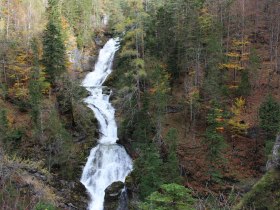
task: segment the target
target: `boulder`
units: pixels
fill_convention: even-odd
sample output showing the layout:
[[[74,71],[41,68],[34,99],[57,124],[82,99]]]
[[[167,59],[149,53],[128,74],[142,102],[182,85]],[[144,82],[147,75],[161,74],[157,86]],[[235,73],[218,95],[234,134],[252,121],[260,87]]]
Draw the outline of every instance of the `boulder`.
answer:
[[[123,182],[118,181],[113,183],[109,186],[106,188],[105,193],[104,210],[127,210],[127,197],[125,189],[125,186]]]

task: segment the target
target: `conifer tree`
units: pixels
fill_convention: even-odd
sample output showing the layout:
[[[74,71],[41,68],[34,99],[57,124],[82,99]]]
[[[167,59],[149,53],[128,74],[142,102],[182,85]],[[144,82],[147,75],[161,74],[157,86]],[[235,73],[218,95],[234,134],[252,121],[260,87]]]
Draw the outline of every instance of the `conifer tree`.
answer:
[[[278,102],[270,95],[266,98],[266,99],[261,105],[259,110],[260,126],[264,131],[268,139],[274,139],[275,136],[279,130],[280,124],[280,106]]]
[[[40,66],[39,47],[38,39],[34,38],[31,43],[32,50],[33,54],[33,66],[30,72],[30,79],[28,87],[29,95],[29,101],[31,108],[31,116],[36,133],[37,132],[43,133],[42,132],[41,107],[42,106],[43,94],[48,92],[50,88],[50,83],[46,81],[45,74],[42,70]]]
[[[135,166],[134,173],[136,176],[137,181],[139,185],[139,194],[141,198],[145,198],[146,197],[159,188],[160,185],[163,184],[163,178],[161,173],[162,171],[162,161],[160,157],[160,155],[154,143],[152,142],[146,144],[146,149],[142,148],[142,152],[141,156],[137,158],[135,162]]]
[[[207,156],[210,162],[209,165],[209,173],[211,177],[212,180],[215,181],[219,182],[221,177],[220,170],[217,166],[223,164],[224,161],[223,154],[224,149],[227,147],[227,144],[224,137],[222,133],[224,129],[224,120],[225,114],[216,101],[212,101],[212,106],[207,115],[207,128],[205,134],[205,142],[208,148],[207,147],[208,152]]]
[[[165,175],[164,177],[166,183],[181,183],[182,180],[180,176],[179,163],[179,162],[176,151],[178,142],[178,134],[176,129],[174,128],[170,128],[167,134],[166,139],[168,147],[168,153],[165,164],[164,162],[164,167],[163,167]]]
[[[149,210],[153,209],[158,210],[171,210],[169,209],[176,210],[195,210],[194,206],[196,199],[192,197],[191,190],[180,185],[173,183],[169,183],[171,184],[166,184],[162,185],[158,191],[153,192],[150,196],[146,198],[146,202],[140,203],[140,210]]]
[[[63,40],[61,21],[60,17],[59,4],[58,6],[59,0],[49,0],[48,2],[49,6],[47,12],[48,10],[48,21],[47,26],[44,32],[43,41],[43,63],[45,67],[45,70],[47,74],[48,79],[54,86],[56,77],[60,76],[66,69],[66,51]]]
[[[31,72],[31,79],[29,85],[29,99],[31,107],[31,115],[33,122],[36,127],[39,126],[39,121],[38,123],[39,118],[40,106],[40,102],[42,98],[41,88],[39,80],[40,76],[39,57],[38,48],[38,44],[36,40],[33,40],[32,44],[32,48],[34,56],[33,60],[34,66],[32,71]]]
[[[8,127],[7,111],[6,110],[1,108],[0,111],[0,141],[4,141],[7,135]]]

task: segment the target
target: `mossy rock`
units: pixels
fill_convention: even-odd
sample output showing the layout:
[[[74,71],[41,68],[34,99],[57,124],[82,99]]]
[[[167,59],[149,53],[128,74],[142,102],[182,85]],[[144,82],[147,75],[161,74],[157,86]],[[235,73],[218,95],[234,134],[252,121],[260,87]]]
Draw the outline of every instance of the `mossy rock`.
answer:
[[[248,209],[263,210],[279,210],[280,208],[280,170],[273,170],[266,173],[254,186],[242,199],[238,205],[233,209],[235,210],[244,210]]]

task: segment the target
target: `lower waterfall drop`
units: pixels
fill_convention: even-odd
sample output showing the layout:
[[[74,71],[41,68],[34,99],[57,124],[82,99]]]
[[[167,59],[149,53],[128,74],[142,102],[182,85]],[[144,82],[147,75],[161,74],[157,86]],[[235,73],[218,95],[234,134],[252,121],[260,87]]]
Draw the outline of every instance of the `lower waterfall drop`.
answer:
[[[123,146],[116,143],[118,139],[117,134],[117,127],[114,114],[115,114],[115,110],[109,101],[110,94],[103,93],[103,84],[108,76],[112,71],[112,66],[115,53],[119,48],[119,42],[118,38],[111,38],[100,51],[97,63],[96,62],[94,70],[87,75],[82,84],[91,94],[84,100],[93,111],[99,123],[100,138],[96,147],[92,149],[82,173],[81,182],[86,188],[89,193],[91,200],[88,209],[91,210],[103,210],[104,203],[105,189],[114,182],[119,181],[124,182],[126,177],[132,170],[132,161]]]

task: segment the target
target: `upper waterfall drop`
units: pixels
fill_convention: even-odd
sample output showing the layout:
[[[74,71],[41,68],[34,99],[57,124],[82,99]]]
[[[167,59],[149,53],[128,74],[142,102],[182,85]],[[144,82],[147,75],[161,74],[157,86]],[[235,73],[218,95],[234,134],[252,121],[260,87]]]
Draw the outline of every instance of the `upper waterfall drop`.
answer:
[[[90,195],[91,199],[88,210],[103,210],[104,199],[105,193],[105,189],[114,182],[119,181],[124,182],[126,177],[132,170],[132,160],[126,152],[124,148],[116,143],[118,139],[117,134],[117,127],[114,114],[115,114],[115,110],[109,101],[110,95],[103,93],[103,88],[102,86],[108,76],[112,71],[112,66],[115,53],[119,48],[119,38],[111,38],[100,51],[97,63],[95,65],[94,71],[89,73],[84,80],[82,84],[91,94],[84,100],[93,111],[99,123],[100,137],[97,146],[91,150],[90,155],[84,168],[81,179],[82,184],[85,186]]]

